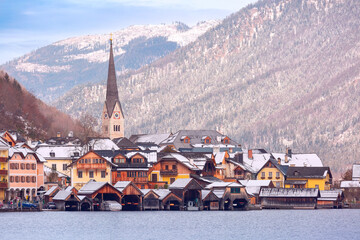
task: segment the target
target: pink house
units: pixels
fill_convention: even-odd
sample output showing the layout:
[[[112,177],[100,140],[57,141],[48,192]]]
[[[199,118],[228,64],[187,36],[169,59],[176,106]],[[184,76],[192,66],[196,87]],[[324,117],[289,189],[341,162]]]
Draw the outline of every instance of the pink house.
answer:
[[[8,195],[10,200],[18,198],[24,199],[25,198],[29,198],[29,200],[34,200],[37,194],[38,189],[44,189],[44,163],[46,160],[39,154],[27,148],[13,147],[9,149],[9,182]]]

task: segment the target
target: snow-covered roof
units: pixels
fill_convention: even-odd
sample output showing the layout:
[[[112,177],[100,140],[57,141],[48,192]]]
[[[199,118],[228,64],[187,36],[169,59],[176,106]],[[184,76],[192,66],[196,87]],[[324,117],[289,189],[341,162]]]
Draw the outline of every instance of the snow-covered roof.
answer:
[[[102,182],[90,181],[84,185],[78,192],[79,195],[86,195],[91,194],[95,192],[101,188],[108,183],[106,182]]]
[[[9,155],[10,159],[15,153],[22,154],[25,158],[28,154],[32,154],[35,155],[40,162],[46,162],[45,158],[40,154],[35,152],[34,151],[27,148],[21,147],[23,148],[11,147],[9,150]]]
[[[319,195],[319,190],[314,188],[266,188],[262,188],[260,192],[260,197],[318,197]]]
[[[167,189],[154,189],[156,190],[152,190],[158,195],[159,195],[159,199],[162,200],[171,193],[171,191]]]
[[[215,161],[217,165],[223,164],[222,163],[222,162],[226,154],[225,152],[217,152],[215,155]]]
[[[82,147],[78,145],[56,145],[40,144],[36,150],[36,152],[40,154],[46,159],[70,159],[73,157],[75,157],[75,153],[79,153],[77,157],[79,157],[81,152],[82,152]],[[52,158],[51,154],[55,154]]]
[[[122,192],[131,182],[132,181],[118,181],[114,186],[115,188]]]
[[[136,143],[153,143],[158,145],[159,144],[163,141],[168,138],[170,134],[146,134],[142,135],[134,135],[130,137],[130,141],[131,140]]]
[[[324,191],[320,191],[320,198],[318,198],[318,200],[327,201],[335,201],[337,200],[339,196],[342,192],[340,189],[340,191],[336,190],[322,190]]]
[[[250,186],[248,187],[253,186],[260,186],[267,187],[271,184],[271,180],[239,180],[238,182],[244,186]]]
[[[179,153],[170,153],[160,158],[163,159],[175,159],[180,162],[184,164],[187,167],[192,170],[201,170],[193,163],[191,163],[189,159],[183,155]]]
[[[358,181],[342,181],[340,185],[341,188],[360,188],[360,182]]]
[[[242,187],[242,185],[238,183],[234,182],[214,182],[206,186],[206,189],[225,188],[228,187]]]
[[[204,200],[211,192],[211,190],[205,189],[203,190],[201,190],[202,196],[202,200]]]
[[[223,197],[225,193],[225,189],[213,189],[213,193],[219,198],[223,198]]]
[[[50,188],[44,195],[44,196],[48,196],[52,194],[58,187],[59,186],[54,186]]]
[[[64,200],[70,195],[71,195],[72,192],[71,191],[61,190],[53,197],[53,200]]]
[[[186,178],[184,179],[178,179],[173,182],[169,187],[169,189],[182,189],[184,188],[191,182],[192,178]]]
[[[114,149],[115,150],[119,150],[119,148],[112,140],[105,138],[101,138],[99,139],[93,139],[89,141],[88,146],[91,146],[92,150],[110,150]]]
[[[281,159],[281,165],[289,165],[297,167],[301,167],[305,166],[310,167],[323,167],[323,164],[321,160],[318,156],[317,154],[300,154],[294,153],[290,156],[292,157],[288,157],[288,162],[285,162],[285,153],[272,153],[272,154],[276,160],[279,158]]]
[[[0,137],[0,150],[8,150],[10,148],[9,144]]]

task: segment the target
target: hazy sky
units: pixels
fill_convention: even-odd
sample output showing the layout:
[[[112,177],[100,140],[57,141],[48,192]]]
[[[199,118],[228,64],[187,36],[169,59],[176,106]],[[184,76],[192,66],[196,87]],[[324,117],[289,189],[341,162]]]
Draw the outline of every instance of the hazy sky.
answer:
[[[49,0],[0,0],[0,64],[13,59],[38,48],[59,40],[74,36],[101,33],[109,33],[136,24],[150,24],[171,23],[175,21],[183,22],[191,26],[202,20],[218,19],[222,19],[252,2],[256,2],[256,0],[140,0],[136,1],[126,0],[63,0],[59,1]]]

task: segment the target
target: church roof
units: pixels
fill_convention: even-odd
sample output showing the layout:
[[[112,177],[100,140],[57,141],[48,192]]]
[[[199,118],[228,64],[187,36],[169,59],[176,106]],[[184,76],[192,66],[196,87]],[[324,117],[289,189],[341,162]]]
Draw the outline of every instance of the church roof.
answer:
[[[112,114],[115,106],[118,101],[120,108],[120,110],[123,117],[123,113],[121,105],[119,100],[117,84],[115,67],[114,60],[112,42],[112,40],[110,40],[110,50],[109,65],[108,72],[107,85],[106,100],[105,102],[107,110],[109,116],[110,118]]]

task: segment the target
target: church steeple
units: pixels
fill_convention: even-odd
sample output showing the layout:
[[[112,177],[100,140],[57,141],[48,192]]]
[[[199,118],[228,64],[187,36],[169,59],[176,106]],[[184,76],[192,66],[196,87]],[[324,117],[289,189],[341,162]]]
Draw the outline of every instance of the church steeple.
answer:
[[[103,110],[102,117],[102,133],[104,137],[108,137],[111,139],[122,137],[124,137],[124,116],[120,101],[119,102],[119,97],[117,85],[116,74],[114,60],[112,41],[112,36],[110,39],[110,50],[109,63],[107,83],[106,98]]]
[[[106,103],[108,114],[110,116],[112,115],[116,102],[119,102],[119,103],[122,115],[123,114],[120,102],[119,100],[117,84],[115,67],[114,60],[112,42],[112,37],[111,35],[110,42],[110,55],[109,60],[108,75],[107,82]]]

